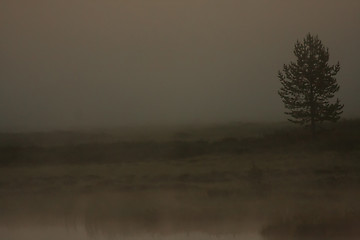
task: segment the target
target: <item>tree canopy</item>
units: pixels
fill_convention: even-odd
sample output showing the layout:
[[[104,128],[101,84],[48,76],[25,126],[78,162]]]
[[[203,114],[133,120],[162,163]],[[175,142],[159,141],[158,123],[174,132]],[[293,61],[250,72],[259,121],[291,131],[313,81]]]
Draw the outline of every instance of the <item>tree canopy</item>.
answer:
[[[287,110],[285,113],[290,116],[289,121],[310,127],[314,135],[318,124],[327,121],[335,122],[339,120],[342,112],[343,106],[338,99],[331,101],[335,96],[335,93],[340,89],[335,76],[340,71],[340,64],[329,65],[329,51],[318,38],[318,36],[314,36],[309,33],[302,42],[297,41],[295,45],[294,53],[297,59],[296,62],[291,62],[288,65],[284,64],[282,71],[279,71],[278,76],[282,86],[278,92]]]

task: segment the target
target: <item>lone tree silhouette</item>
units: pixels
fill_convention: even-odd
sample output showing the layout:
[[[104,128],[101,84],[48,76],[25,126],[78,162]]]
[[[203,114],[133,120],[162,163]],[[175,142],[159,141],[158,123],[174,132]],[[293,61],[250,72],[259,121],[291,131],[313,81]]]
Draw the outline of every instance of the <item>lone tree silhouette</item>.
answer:
[[[292,62],[288,65],[284,64],[283,71],[279,71],[278,76],[282,85],[278,92],[288,111],[284,113],[291,116],[288,121],[310,127],[313,137],[316,133],[317,125],[325,121],[335,122],[339,120],[342,112],[343,106],[338,99],[332,103],[329,101],[335,96],[334,94],[340,89],[335,77],[340,69],[340,64],[332,65],[328,65],[329,57],[329,51],[318,38],[318,36],[313,36],[309,33],[302,42],[297,41],[295,45],[294,53],[297,58],[296,63]]]

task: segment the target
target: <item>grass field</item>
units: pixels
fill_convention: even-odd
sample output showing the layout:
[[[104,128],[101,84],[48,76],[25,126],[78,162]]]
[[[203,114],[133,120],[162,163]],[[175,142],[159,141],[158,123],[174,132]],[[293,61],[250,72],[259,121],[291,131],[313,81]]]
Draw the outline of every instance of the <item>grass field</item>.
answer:
[[[69,131],[42,133],[0,133],[0,221],[4,224],[34,221],[45,222],[84,223],[90,233],[99,231],[108,233],[146,231],[199,231],[234,233],[251,228],[261,231],[267,239],[303,239],[307,237],[344,237],[348,239],[360,237],[360,213],[360,121],[350,120],[327,126],[315,139],[307,131],[287,124],[238,123],[223,125],[168,127],[86,131]]]

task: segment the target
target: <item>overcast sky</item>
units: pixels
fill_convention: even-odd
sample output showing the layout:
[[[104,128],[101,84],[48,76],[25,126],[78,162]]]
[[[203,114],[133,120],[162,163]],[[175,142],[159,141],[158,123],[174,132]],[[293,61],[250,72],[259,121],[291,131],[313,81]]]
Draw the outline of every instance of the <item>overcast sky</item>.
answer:
[[[293,49],[297,39],[302,40],[308,32],[319,35],[325,46],[329,47],[331,64],[340,61],[341,69],[338,75],[338,82],[341,87],[338,96],[345,105],[344,118],[360,117],[360,1],[356,0],[300,0],[296,1],[282,0],[110,0],[0,0],[0,130],[7,130],[20,127],[33,129],[60,128],[79,126],[111,126],[135,124],[148,124],[239,121],[286,121],[283,104],[277,93],[280,86],[277,74],[284,64],[294,60]]]

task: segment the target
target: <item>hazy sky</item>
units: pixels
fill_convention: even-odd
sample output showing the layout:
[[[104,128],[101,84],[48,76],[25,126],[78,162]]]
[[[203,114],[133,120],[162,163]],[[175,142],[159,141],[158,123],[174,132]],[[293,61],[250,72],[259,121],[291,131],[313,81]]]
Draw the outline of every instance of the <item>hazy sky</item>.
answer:
[[[317,35],[330,50],[330,63],[340,61],[341,69],[338,75],[338,81],[341,87],[338,97],[345,104],[344,117],[360,117],[360,0],[354,0],[293,0],[138,0],[0,0],[0,129],[10,129],[14,127],[25,127],[34,129],[51,128],[64,128],[74,126],[113,126],[117,125],[268,120],[285,120],[283,103],[277,94],[280,84],[277,78],[277,71],[294,59],[292,50],[297,39],[303,39],[308,32]]]

